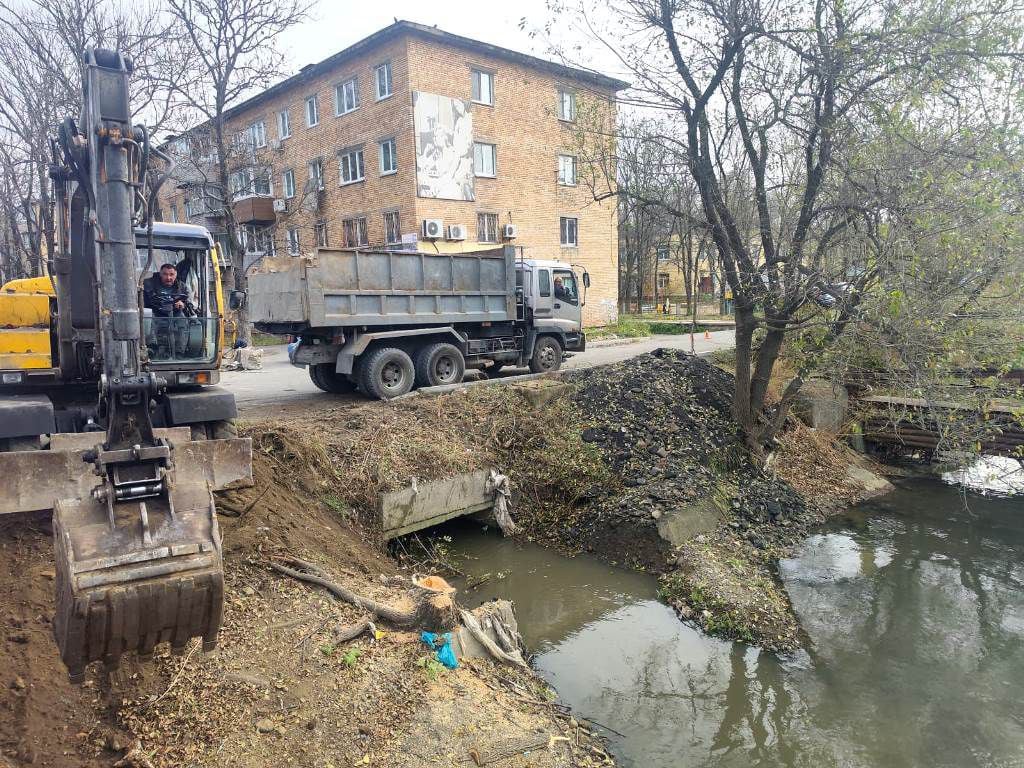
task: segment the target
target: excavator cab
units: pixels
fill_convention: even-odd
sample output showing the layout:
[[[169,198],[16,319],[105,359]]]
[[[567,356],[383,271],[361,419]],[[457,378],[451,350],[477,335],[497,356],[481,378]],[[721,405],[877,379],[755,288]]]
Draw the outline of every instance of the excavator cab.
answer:
[[[0,515],[52,511],[56,567],[55,639],[73,682],[82,681],[87,664],[98,660],[115,669],[124,653],[150,654],[158,643],[169,642],[176,652],[197,636],[207,651],[215,646],[222,616],[223,572],[214,491],[251,485],[251,440],[238,438],[231,421],[236,412],[233,394],[215,387],[222,343],[222,301],[216,251],[208,232],[200,227],[152,222],[151,214],[162,177],[149,165],[153,157],[171,161],[150,143],[146,129],[132,125],[127,86],[133,64],[116,51],[89,50],[84,57],[83,111],[79,121],[65,120],[51,146],[57,246],[48,277],[9,286],[0,303],[0,328],[11,318],[17,327],[0,340]],[[154,265],[173,264],[174,280],[158,292],[164,300],[171,292],[171,309],[144,295]]]

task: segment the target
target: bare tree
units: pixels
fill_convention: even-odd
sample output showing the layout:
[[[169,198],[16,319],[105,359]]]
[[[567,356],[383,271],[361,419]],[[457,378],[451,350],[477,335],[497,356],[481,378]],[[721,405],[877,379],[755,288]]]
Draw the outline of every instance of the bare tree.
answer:
[[[195,170],[200,176],[208,214],[220,219],[231,248],[231,281],[235,290],[244,291],[247,285],[241,237],[232,206],[232,173],[239,169],[258,147],[259,142],[250,137],[237,137],[229,131],[226,121],[227,110],[253,92],[270,84],[283,70],[284,56],[275,44],[282,33],[305,20],[309,6],[302,0],[169,0],[170,12],[181,25],[187,40],[186,55],[199,64],[193,79],[179,87],[178,91],[204,122],[189,135],[207,148]],[[238,336],[246,343],[252,338],[247,310],[243,307],[238,314]]]
[[[793,378],[773,414],[765,411],[770,379],[786,340],[802,333],[805,352],[826,350],[855,322],[862,320],[866,302],[899,267],[901,239],[911,232],[941,250],[944,242],[917,210],[905,211],[893,183],[911,187],[925,174],[954,167],[969,179],[1019,174],[1019,165],[979,166],[950,139],[971,135],[976,149],[986,142],[1010,146],[1020,113],[999,112],[999,99],[1014,87],[1006,72],[1019,66],[1022,10],[1013,0],[999,0],[981,5],[963,0],[885,4],[870,0],[816,0],[810,4],[784,0],[618,0],[608,4],[579,6],[581,25],[626,67],[634,84],[632,103],[667,114],[668,127],[657,140],[681,157],[699,192],[702,218],[735,301],[737,358],[734,413],[751,452],[763,457],[804,377]],[[914,155],[918,168],[892,167],[915,142],[931,151]],[[1003,139],[988,129],[996,113],[1004,119]],[[986,238],[1003,257],[1008,243]]]

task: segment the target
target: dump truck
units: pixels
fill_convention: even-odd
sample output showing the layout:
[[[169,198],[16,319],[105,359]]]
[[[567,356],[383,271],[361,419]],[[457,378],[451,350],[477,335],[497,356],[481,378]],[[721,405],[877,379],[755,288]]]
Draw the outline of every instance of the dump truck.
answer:
[[[223,342],[223,300],[216,249],[208,231],[200,227],[154,222],[151,215],[162,175],[151,172],[150,160],[164,157],[143,127],[132,125],[128,90],[132,61],[116,51],[96,49],[84,52],[82,117],[64,120],[51,144],[56,250],[48,255],[48,274],[6,283],[0,290],[0,519],[20,513],[52,513],[55,560],[55,639],[72,681],[81,682],[88,664],[102,660],[110,670],[130,651],[144,658],[165,641],[180,653],[191,639],[199,636],[206,651],[216,646],[222,616],[224,581],[214,491],[252,484],[251,440],[237,436],[232,420],[236,412],[233,394],[216,386]],[[157,303],[145,301],[144,281],[157,282],[167,277]]]
[[[232,294],[233,304],[247,302],[254,325],[264,332],[297,336],[301,340],[292,354],[292,364],[308,367],[310,378],[317,387],[332,394],[358,390],[371,398],[392,399],[419,387],[460,383],[467,368],[484,369],[489,376],[505,366],[529,367],[534,373],[557,371],[566,355],[586,349],[581,314],[590,280],[587,271],[560,261],[525,258],[524,249],[508,245],[470,252],[444,253],[398,250],[320,248],[310,256],[265,258],[251,270],[247,292]]]

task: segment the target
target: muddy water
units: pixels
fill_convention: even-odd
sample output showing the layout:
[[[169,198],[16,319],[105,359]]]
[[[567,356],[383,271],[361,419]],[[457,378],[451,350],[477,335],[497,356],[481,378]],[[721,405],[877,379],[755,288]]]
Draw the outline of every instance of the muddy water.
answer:
[[[569,559],[538,547],[513,543],[467,523],[452,530],[456,550],[467,555],[465,569],[474,576],[491,573],[491,580],[461,596],[477,603],[496,596],[513,599],[537,669],[576,711],[615,730],[607,734],[621,765],[638,767],[743,766],[950,766],[1024,766],[1024,498],[997,499],[966,495],[935,481],[909,482],[887,498],[855,509],[809,538],[795,557],[780,564],[783,579],[808,635],[807,649],[782,659],[743,645],[711,639],[683,624],[657,598],[654,578],[610,567],[584,557]]]

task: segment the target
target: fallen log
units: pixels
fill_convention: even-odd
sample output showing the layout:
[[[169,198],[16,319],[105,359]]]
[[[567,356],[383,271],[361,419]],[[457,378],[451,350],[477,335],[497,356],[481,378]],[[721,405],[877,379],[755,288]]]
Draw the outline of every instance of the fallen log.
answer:
[[[389,605],[357,594],[331,579],[329,574],[317,565],[297,558],[282,558],[267,563],[272,570],[295,579],[323,587],[337,598],[363,609],[373,616],[399,629],[418,629],[436,632],[448,631],[457,626],[459,619],[458,607],[453,598],[455,591],[443,578],[432,576],[414,580],[401,605]]]

